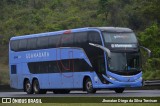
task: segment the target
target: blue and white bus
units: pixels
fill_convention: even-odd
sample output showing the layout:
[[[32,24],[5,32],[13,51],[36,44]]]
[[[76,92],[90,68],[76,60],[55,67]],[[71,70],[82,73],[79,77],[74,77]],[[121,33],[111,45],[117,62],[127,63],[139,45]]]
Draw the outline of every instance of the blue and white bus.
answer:
[[[94,93],[100,89],[113,89],[117,93],[122,93],[126,87],[138,87],[142,86],[142,79],[141,60],[140,47],[136,37],[134,33],[131,29],[127,28],[113,27],[90,27],[86,28],[81,28],[75,29],[50,32],[13,37],[10,39],[9,50],[9,56],[10,78],[10,87],[18,89],[23,89],[28,94],[43,94],[48,91],[52,91],[55,93],[68,93],[72,90],[80,90],[87,91],[87,93]],[[149,51],[146,47],[145,50]]]

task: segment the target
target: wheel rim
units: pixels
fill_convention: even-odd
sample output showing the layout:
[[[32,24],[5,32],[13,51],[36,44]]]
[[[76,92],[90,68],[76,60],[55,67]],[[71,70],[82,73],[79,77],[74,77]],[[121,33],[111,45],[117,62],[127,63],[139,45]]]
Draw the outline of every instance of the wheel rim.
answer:
[[[92,85],[91,81],[88,81],[86,85],[87,90],[92,90]]]
[[[34,84],[34,91],[37,92],[39,91],[39,85],[36,81]]]
[[[31,85],[28,81],[26,84],[26,91],[29,92],[31,88]]]

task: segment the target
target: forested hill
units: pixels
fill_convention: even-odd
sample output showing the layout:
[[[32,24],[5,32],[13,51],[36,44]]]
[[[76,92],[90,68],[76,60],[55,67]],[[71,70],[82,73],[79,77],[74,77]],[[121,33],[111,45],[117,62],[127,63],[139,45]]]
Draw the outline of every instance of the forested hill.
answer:
[[[46,32],[51,31],[55,31],[65,29],[94,26],[113,26],[128,27],[134,30],[137,35],[141,45],[148,47],[152,52],[152,58],[143,66],[145,71],[144,78],[160,78],[160,9],[159,0],[0,0],[0,45],[3,46],[8,45],[8,40],[9,42],[10,37],[28,34]],[[1,59],[3,56],[1,54]],[[6,55],[6,53],[3,54]]]

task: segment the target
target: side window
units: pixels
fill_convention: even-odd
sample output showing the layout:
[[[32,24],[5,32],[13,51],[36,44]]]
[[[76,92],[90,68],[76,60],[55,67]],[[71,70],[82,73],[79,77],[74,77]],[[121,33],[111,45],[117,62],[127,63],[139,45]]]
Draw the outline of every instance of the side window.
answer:
[[[10,44],[11,50],[16,51],[18,51],[19,47],[19,40],[14,40],[10,42]]]
[[[40,62],[38,63],[39,67],[38,73],[48,73],[48,62]]]
[[[42,73],[40,74],[45,73],[59,73],[60,72],[58,66],[57,67],[57,62],[55,61],[49,61],[45,62],[32,62],[28,63],[28,66],[30,73],[37,74],[39,74]]]
[[[60,44],[60,36],[58,35],[54,35],[49,37],[49,43],[48,41],[49,45],[48,44],[49,48],[55,48],[59,46]]]
[[[91,43],[101,44],[102,46],[100,35],[98,32],[94,31],[89,31],[88,34],[88,41]]]
[[[73,67],[73,60],[60,60],[62,64],[60,65],[62,70],[62,72],[72,72],[74,68]]]
[[[57,62],[55,61],[50,61],[48,67],[48,72],[51,73],[59,73],[60,72],[57,66]]]
[[[27,48],[29,50],[33,50],[37,49],[37,38],[30,38],[32,39],[28,39]]]
[[[44,49],[48,48],[48,37],[39,37],[37,41],[37,45],[38,49]]]
[[[19,41],[19,47],[18,51],[23,51],[27,50],[27,39],[23,39]]]
[[[16,65],[11,65],[11,74],[17,74],[17,69]]]
[[[64,47],[73,47],[73,34],[63,34],[62,37],[61,42],[61,46]]]
[[[91,66],[83,59],[75,59],[74,62],[74,71],[77,72],[91,71],[93,70]],[[83,67],[82,68],[82,66],[83,66]]]
[[[86,45],[87,41],[87,32],[77,32],[79,33],[74,33],[74,45],[77,47],[84,47]]]
[[[30,72],[31,73],[35,74],[38,69],[37,65],[38,64],[34,63],[30,62],[32,63],[28,63],[28,67]]]

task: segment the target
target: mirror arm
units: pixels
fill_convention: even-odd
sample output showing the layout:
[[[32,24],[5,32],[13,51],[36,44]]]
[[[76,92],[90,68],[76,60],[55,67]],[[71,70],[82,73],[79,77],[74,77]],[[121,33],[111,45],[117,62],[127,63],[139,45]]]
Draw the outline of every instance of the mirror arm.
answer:
[[[140,46],[140,48],[142,48],[148,52],[148,57],[151,57],[151,50],[150,50],[147,48],[143,46]]]
[[[98,44],[90,43],[89,44],[89,45],[99,48],[107,52],[109,58],[111,58],[111,53],[109,49]]]

